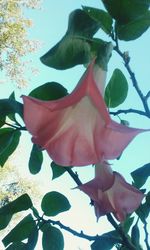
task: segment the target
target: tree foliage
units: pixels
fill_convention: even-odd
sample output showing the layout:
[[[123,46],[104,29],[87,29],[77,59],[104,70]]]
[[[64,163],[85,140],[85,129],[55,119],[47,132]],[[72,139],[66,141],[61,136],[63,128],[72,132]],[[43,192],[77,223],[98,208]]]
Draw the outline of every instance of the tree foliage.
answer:
[[[31,8],[35,9],[35,8],[39,7],[40,1],[38,0],[33,1],[29,0],[25,1],[25,0],[21,1],[17,0],[1,0],[0,3],[0,69],[6,72],[4,73],[19,86],[24,86],[27,80],[24,75],[25,69],[29,69],[30,66],[27,67],[27,62],[23,58],[27,55],[35,51],[38,45],[38,41],[33,41],[28,38],[28,30],[32,25],[32,21],[24,16],[24,8]]]

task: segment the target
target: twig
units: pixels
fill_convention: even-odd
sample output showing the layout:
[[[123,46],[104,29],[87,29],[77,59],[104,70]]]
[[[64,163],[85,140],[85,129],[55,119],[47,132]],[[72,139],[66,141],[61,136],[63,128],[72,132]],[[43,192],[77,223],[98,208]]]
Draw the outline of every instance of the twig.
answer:
[[[49,220],[44,222],[48,223],[47,222],[54,224],[52,225],[57,225],[61,228],[65,230],[78,237],[86,239],[90,241],[94,241],[94,240],[98,239],[99,236],[98,235],[94,236],[91,236],[83,233],[83,231],[79,232],[76,231],[67,226],[63,225],[60,221],[56,221],[49,219]]]
[[[150,250],[149,242],[148,241],[149,235],[147,229],[147,223],[145,220],[144,227],[143,226],[145,234],[145,239],[144,239],[147,249],[148,250]]]
[[[145,97],[146,101],[150,96],[150,92],[149,90]]]
[[[145,117],[150,118],[150,114],[149,116],[146,112],[143,111],[130,108],[131,109],[122,110],[118,110],[114,112],[110,112],[110,114],[115,116],[123,113],[124,114],[133,113],[138,114],[143,116],[147,116]]]
[[[133,245],[124,232],[121,227],[119,227],[117,223],[115,221],[111,215],[112,214],[108,214],[107,217],[108,220],[113,226],[119,234],[121,237],[125,246],[130,250],[136,250],[135,246]]]
[[[137,81],[134,73],[131,69],[129,63],[129,57],[126,57],[125,54],[120,51],[118,43],[118,39],[117,38],[115,39],[114,40],[116,44],[116,48],[115,46],[114,49],[122,58],[124,62],[126,68],[130,76],[134,87],[136,91],[139,96],[144,108],[148,118],[149,116],[150,118],[150,112],[147,102],[147,97],[146,99],[138,85],[138,82]]]
[[[75,182],[77,185],[82,185],[82,183],[79,178],[76,172],[75,174],[72,169],[68,167],[64,167],[65,169],[69,174]]]

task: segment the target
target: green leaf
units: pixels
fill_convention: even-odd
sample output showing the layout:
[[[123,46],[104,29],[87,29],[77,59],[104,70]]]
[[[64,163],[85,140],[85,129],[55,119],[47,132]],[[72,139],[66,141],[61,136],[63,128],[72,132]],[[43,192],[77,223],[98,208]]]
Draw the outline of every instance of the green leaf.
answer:
[[[16,120],[15,113],[12,113],[8,115],[9,119],[15,122],[18,122]],[[9,97],[10,101],[11,100],[17,101],[15,99],[15,95],[14,90]]]
[[[43,250],[63,250],[64,248],[64,239],[62,234],[60,230],[55,227],[48,225],[47,226],[43,232],[42,241]]]
[[[127,234],[130,229],[131,226],[134,220],[134,217],[128,217],[122,224],[121,222],[121,226],[122,226],[125,233]]]
[[[89,16],[85,11],[78,9],[74,11],[69,15],[69,17],[68,28],[66,33],[62,39],[52,48],[44,55],[40,58],[42,62],[43,63],[48,66],[57,69],[67,69],[72,67],[78,64],[84,64],[89,62],[90,58],[90,46],[87,41],[90,38],[97,32],[99,28],[99,24],[96,22],[91,18]]]
[[[131,175],[134,181],[135,185],[137,188],[141,188],[146,182],[147,180],[150,175],[150,163],[149,163],[147,164],[146,164],[143,166],[137,169],[132,172],[131,171]]]
[[[125,24],[129,22],[134,20],[140,16],[144,15],[148,9],[150,5],[150,1],[148,0],[102,0],[102,3],[103,1],[105,7],[109,13],[115,20],[121,24]]]
[[[0,166],[4,166],[5,163],[9,157],[16,149],[18,145],[20,140],[21,132],[18,130],[10,128],[4,128],[0,129]]]
[[[10,243],[15,242],[21,241],[29,237],[30,234],[36,226],[36,224],[34,220],[33,219],[31,214],[28,215],[24,218],[4,237],[2,241],[5,247],[10,244]]]
[[[26,246],[26,250],[34,250],[38,240],[38,232],[39,232],[37,228],[36,226],[30,234],[28,238],[28,240]]]
[[[110,231],[112,232],[106,233],[104,234],[99,237],[98,238],[98,239],[94,241],[95,242],[91,245],[91,249],[94,250],[100,250],[98,249],[108,250],[112,249],[112,247],[116,244],[121,242],[121,240],[116,231]]]
[[[12,99],[1,99],[0,102],[0,116],[4,116],[2,117],[9,116],[7,115],[18,113],[23,119],[23,105],[20,103]]]
[[[115,69],[111,78],[106,88],[105,93],[105,97],[104,97],[106,104],[109,108],[114,108],[118,106],[124,102],[127,96],[128,92],[128,84],[126,79],[123,73],[119,69]]]
[[[53,180],[59,177],[65,173],[66,171],[64,167],[65,166],[61,166],[57,164],[54,162],[52,162],[51,164],[52,174],[53,172],[52,180]]]
[[[112,25],[113,21],[110,15],[105,11],[100,9],[84,6],[83,5],[83,10],[94,20],[98,23],[100,28],[105,32],[110,35],[112,30]]]
[[[138,209],[137,208],[136,213],[144,224],[146,223],[146,219],[148,216],[150,212],[150,208],[148,204],[145,202],[145,203],[140,205]]]
[[[12,137],[14,133],[15,130],[11,128],[4,128],[0,129],[0,153],[1,155],[12,142]]]
[[[46,101],[51,100],[55,100],[63,97],[67,95],[68,93],[66,88],[65,88],[60,84],[56,82],[49,82],[47,83],[46,83],[36,88],[32,91],[30,91],[32,92],[28,95],[38,99]]]
[[[29,164],[29,169],[32,174],[36,174],[40,172],[43,160],[43,154],[41,150],[37,145],[33,144],[32,150],[30,155]]]
[[[44,55],[40,58],[43,64],[56,69],[63,70],[70,68],[75,66],[75,65],[88,63],[90,59],[90,46],[84,37],[72,35],[65,35],[59,43],[58,43]]]
[[[60,193],[53,191],[53,192],[46,193],[42,200],[41,207],[43,211],[46,216],[54,216],[62,212],[69,210],[71,206],[68,200],[65,196]]]
[[[5,121],[6,117],[4,116],[5,117],[0,117],[0,129],[5,123]]]
[[[134,40],[140,37],[150,26],[150,11],[148,11],[145,15],[140,17],[135,20],[132,21],[127,24],[123,25],[117,25],[117,30],[118,38],[121,40],[127,41]]]
[[[0,213],[0,230],[2,230],[7,227],[7,226],[11,220],[12,216],[12,214],[7,214],[5,215]]]
[[[29,194],[24,194],[22,195],[13,201],[4,206],[0,208],[0,215],[14,214],[19,212],[22,211],[26,210],[32,207],[32,202],[29,196],[27,195]]]
[[[30,250],[26,248],[26,244],[22,242],[16,242],[18,243],[14,243],[8,246],[7,249],[4,250]]]
[[[131,234],[131,240],[134,246],[138,247],[137,248],[137,250],[139,246],[140,234],[139,228],[137,223],[132,227]]]

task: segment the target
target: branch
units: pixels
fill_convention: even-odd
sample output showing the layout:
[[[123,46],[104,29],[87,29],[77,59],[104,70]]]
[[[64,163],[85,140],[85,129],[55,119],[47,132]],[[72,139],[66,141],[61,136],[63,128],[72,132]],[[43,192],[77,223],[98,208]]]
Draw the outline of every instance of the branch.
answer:
[[[68,167],[64,167],[67,172],[68,172],[71,177],[75,182],[77,185],[82,185],[82,183],[79,178],[77,173],[74,173],[72,169]]]
[[[143,94],[141,90],[138,85],[138,82],[137,81],[134,73],[131,69],[129,63],[130,59],[129,56],[124,53],[121,52],[119,48],[117,36],[115,39],[112,35],[112,38],[115,42],[116,43],[116,47],[114,47],[114,50],[120,55],[124,62],[126,68],[130,76],[134,87],[136,91],[140,98],[144,108],[148,118],[149,116],[150,118],[150,111],[147,103],[147,99]]]
[[[150,96],[150,91],[148,91],[147,95],[145,97],[146,101]]]
[[[112,214],[108,214],[107,217],[108,220],[113,226],[119,234],[121,237],[123,241],[123,244],[130,250],[136,250],[136,248],[131,242],[124,232],[122,228],[118,226],[118,225],[115,221],[111,215]]]
[[[138,114],[143,116],[147,116],[145,117],[150,118],[150,114],[149,116],[146,112],[143,111],[130,108],[131,109],[122,110],[118,110],[114,112],[109,112],[110,114],[115,116],[123,113],[124,114],[133,113]]]
[[[94,236],[87,235],[82,232],[84,231],[78,232],[76,231],[67,226],[63,225],[60,221],[56,221],[49,219],[49,220],[44,222],[48,223],[47,222],[54,224],[52,225],[57,225],[61,228],[78,237],[86,239],[90,241],[96,241],[94,240],[98,239],[99,236],[98,235]]]

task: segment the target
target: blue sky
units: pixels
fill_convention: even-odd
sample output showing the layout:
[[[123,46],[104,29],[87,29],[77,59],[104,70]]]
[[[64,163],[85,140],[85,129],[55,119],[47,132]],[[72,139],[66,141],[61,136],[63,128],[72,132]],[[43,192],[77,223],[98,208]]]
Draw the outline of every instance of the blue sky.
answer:
[[[93,0],[62,0],[64,1],[57,0],[53,1],[43,0],[42,9],[37,11],[29,10],[26,11],[26,15],[32,19],[34,24],[32,29],[29,32],[29,37],[41,41],[42,45],[40,49],[32,56],[34,66],[40,70],[38,76],[31,76],[31,80],[27,88],[20,90],[16,90],[17,95],[19,100],[21,94],[28,94],[32,89],[49,81],[55,81],[62,84],[71,92],[79,80],[85,69],[83,66],[78,66],[64,71],[60,71],[47,67],[40,62],[39,58],[60,40],[66,31],[67,27],[68,16],[71,11],[78,8],[81,8],[82,5],[100,8],[102,8],[101,1]],[[49,169],[49,159],[46,154],[44,164],[41,174],[33,178],[38,180],[42,183],[44,177],[44,182],[43,184],[45,192],[52,190],[62,191],[71,200],[72,208],[69,213],[65,213],[60,219],[65,224],[72,227],[78,231],[83,230],[85,233],[93,235],[99,233],[99,234],[110,229],[104,218],[100,219],[98,224],[96,221],[93,210],[89,205],[89,198],[77,190],[72,190],[70,189],[76,186],[69,176],[65,175],[59,179],[51,183],[51,173]],[[149,81],[150,52],[149,47],[150,31],[149,29],[140,39],[130,42],[121,42],[120,46],[123,51],[129,51],[131,59],[131,67],[135,73],[142,91],[146,93],[149,89],[150,84]],[[135,169],[149,162],[150,162],[150,156],[149,152],[150,146],[150,132],[137,136],[124,152],[120,160],[113,161],[113,169],[119,172],[125,176],[129,182],[131,182],[130,173]],[[120,109],[134,107],[140,110],[141,104],[133,87],[130,79],[121,59],[114,51],[108,67],[108,81],[115,68],[120,68],[124,73],[128,80],[130,92],[125,103],[118,108]],[[65,250],[90,250],[88,242],[65,234],[66,236],[66,245]],[[135,115],[123,115],[120,117],[129,121],[132,127],[145,128],[150,128],[150,121],[146,118]],[[31,147],[30,136],[28,136],[26,140],[26,149],[23,143],[20,147],[22,148],[22,155],[21,159],[17,159],[18,165],[22,164],[24,168],[23,172],[29,177],[27,165],[29,151]],[[75,169],[79,172],[83,183],[93,178],[93,169],[84,167],[86,168]],[[4,85],[0,85],[0,98],[7,98],[14,89],[14,85],[9,82]],[[95,35],[98,37],[110,41],[110,39],[101,30]]]

